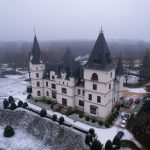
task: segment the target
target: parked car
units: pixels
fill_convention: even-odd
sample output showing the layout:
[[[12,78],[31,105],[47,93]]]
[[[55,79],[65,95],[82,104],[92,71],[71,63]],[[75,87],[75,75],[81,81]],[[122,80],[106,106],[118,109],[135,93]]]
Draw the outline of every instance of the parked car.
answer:
[[[138,97],[135,101],[135,104],[137,104],[141,101],[140,100]]]
[[[140,96],[139,98],[141,102],[142,101],[144,100],[144,96]]]
[[[133,98],[130,98],[127,102],[126,100],[125,107],[129,108],[133,103]]]
[[[121,123],[121,127],[125,128],[127,121],[128,120],[122,120]]]
[[[124,132],[121,131],[120,130],[114,138],[113,141],[114,145],[117,139],[118,140],[119,138],[119,140],[124,136]]]

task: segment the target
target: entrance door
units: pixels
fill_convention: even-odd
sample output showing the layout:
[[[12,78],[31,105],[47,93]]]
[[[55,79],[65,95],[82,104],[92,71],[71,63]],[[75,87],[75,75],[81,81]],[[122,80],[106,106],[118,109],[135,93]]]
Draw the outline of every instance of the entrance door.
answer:
[[[62,98],[62,105],[67,106],[67,99]]]

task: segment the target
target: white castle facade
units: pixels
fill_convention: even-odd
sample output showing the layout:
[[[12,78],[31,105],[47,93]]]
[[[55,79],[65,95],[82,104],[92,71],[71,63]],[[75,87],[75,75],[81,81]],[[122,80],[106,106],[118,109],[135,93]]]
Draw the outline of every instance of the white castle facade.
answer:
[[[98,37],[93,48],[88,61],[85,66],[78,65],[80,63],[75,62],[69,49],[67,49],[61,61],[53,62],[52,61],[45,63],[41,61],[41,54],[38,42],[36,36],[35,36],[31,53],[30,58],[30,72],[32,87],[32,95],[33,99],[41,100],[45,99],[54,102],[56,102],[65,106],[69,106],[73,109],[78,109],[84,112],[84,114],[89,116],[94,117],[99,120],[105,120],[111,113],[112,109],[122,96],[123,88],[123,71],[121,58],[119,58],[118,64],[114,65],[112,62],[110,52],[104,37],[103,33],[101,32]]]

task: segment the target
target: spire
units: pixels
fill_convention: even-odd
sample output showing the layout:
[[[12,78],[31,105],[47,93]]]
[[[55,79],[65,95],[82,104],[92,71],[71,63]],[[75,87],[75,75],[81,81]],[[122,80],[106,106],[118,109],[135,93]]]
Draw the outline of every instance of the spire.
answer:
[[[93,69],[91,68],[96,69],[105,69],[113,66],[111,58],[110,52],[107,45],[102,29],[101,27],[101,32],[100,32],[98,37],[96,41],[92,51],[90,55],[89,59],[87,63],[87,67]]]
[[[119,76],[124,75],[123,65],[121,55],[121,51],[120,53],[119,60],[118,61],[116,70],[116,74]]]
[[[66,78],[69,79],[69,77],[73,77],[75,74],[77,69],[77,65],[69,48],[67,46],[67,48],[64,55],[63,60],[63,67],[62,65],[63,69],[63,71],[64,69],[67,75]]]
[[[40,64],[41,57],[40,50],[40,49],[37,39],[35,34],[32,48],[32,53],[31,51],[32,55],[32,59],[31,62],[34,64]]]

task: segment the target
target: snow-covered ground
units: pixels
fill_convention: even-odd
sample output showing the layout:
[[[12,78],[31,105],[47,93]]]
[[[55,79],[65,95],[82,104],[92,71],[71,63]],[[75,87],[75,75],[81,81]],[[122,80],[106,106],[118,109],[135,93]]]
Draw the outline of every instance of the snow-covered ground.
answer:
[[[29,134],[28,134],[24,131],[20,129],[16,129],[15,131],[15,135],[13,137],[7,138],[3,136],[4,128],[5,127],[0,126],[0,149],[2,148],[6,150],[50,150],[50,148],[44,145],[40,140]]]
[[[128,91],[135,93],[147,93],[147,92],[144,87],[140,87],[142,88],[127,88]]]
[[[7,78],[1,79],[0,80],[0,88],[2,93],[7,95],[11,95],[24,101],[25,101],[27,95],[25,91],[26,91],[26,87],[28,83],[24,81],[27,77],[29,75],[25,74],[27,75],[15,75],[7,76]],[[108,129],[102,129],[98,128],[82,123],[78,121],[74,121],[74,120],[68,117],[56,112],[54,112],[51,110],[47,110],[47,113],[50,115],[57,114],[58,118],[60,116],[64,116],[65,120],[66,121],[74,125],[84,129],[87,130],[91,129],[89,128],[94,128],[97,135],[98,135],[98,139],[100,140],[102,144],[105,144],[108,139],[113,140],[113,139],[119,130],[123,131],[125,134],[123,138],[124,139],[132,140],[135,141],[134,137],[125,129],[122,129],[116,126],[114,126]],[[41,108],[30,103],[29,106],[36,110],[41,110]]]
[[[6,78],[0,78],[0,97],[7,97],[11,95],[15,97],[17,97],[20,98],[18,97],[25,99],[27,95],[26,90],[28,83],[29,82],[24,81],[28,78],[28,74],[24,74],[22,75],[6,75]]]

